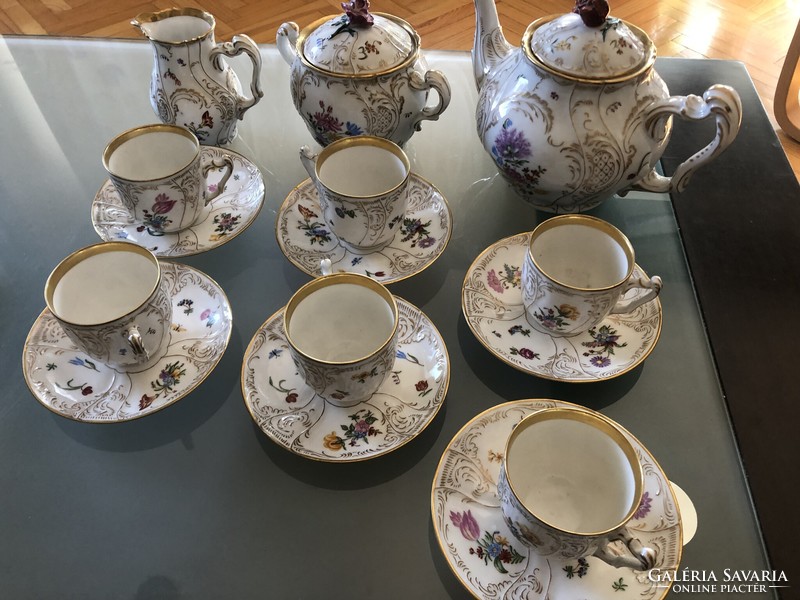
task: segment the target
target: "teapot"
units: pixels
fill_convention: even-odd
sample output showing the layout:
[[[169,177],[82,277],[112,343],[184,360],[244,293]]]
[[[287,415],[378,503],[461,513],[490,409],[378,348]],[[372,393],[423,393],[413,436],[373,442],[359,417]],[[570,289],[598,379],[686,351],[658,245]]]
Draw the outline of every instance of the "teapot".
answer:
[[[606,0],[577,0],[576,12],[539,18],[528,26],[519,48],[513,48],[503,36],[494,0],[474,0],[476,15],[475,43],[472,52],[474,76],[479,92],[476,118],[478,135],[503,177],[524,200],[539,210],[556,213],[571,213],[589,210],[615,194],[623,195],[633,189],[660,192],[681,192],[696,169],[716,158],[736,137],[741,121],[741,101],[736,91],[727,85],[713,85],[701,95],[670,96],[665,84],[653,67],[656,56],[655,46],[643,30],[609,15]],[[654,169],[670,140],[673,114],[694,122],[712,117],[716,122],[716,135],[708,145],[679,165],[672,177],[660,176]]]
[[[263,95],[260,84],[261,58],[257,45],[246,35],[234,36],[231,42],[216,44],[214,38],[215,19],[211,14],[192,8],[173,8],[153,13],[142,13],[131,22],[152,42],[154,53],[154,63],[150,87],[150,99],[154,110],[162,122],[186,127],[196,135],[202,145],[225,145],[236,137],[238,123],[246,111],[257,103]],[[225,63],[223,56],[232,57],[244,53],[252,60],[251,98],[242,96],[240,83],[236,73]]]
[[[429,70],[420,49],[420,38],[413,28],[400,18],[385,13],[370,13],[368,0],[355,0],[344,4],[345,14],[317,20],[301,31],[295,22],[283,23],[277,31],[276,42],[283,59],[291,66],[291,93],[294,105],[316,141],[323,147],[342,137],[365,134],[386,138],[402,146],[420,127],[423,120],[437,120],[450,103],[450,87],[444,75],[437,70]],[[438,103],[432,106],[427,105],[430,90],[437,91]]]

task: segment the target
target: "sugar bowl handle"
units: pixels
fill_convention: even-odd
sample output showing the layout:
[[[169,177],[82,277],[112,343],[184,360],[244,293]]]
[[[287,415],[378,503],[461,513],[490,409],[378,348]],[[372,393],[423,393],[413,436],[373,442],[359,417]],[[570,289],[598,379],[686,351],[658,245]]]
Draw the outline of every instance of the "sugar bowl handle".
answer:
[[[727,148],[738,134],[742,117],[742,104],[738,93],[729,86],[717,84],[710,87],[701,97],[694,95],[671,97],[653,104],[645,111],[645,125],[650,135],[654,138],[664,137],[667,124],[666,119],[671,115],[677,115],[686,120],[700,121],[713,116],[716,122],[716,133],[714,139],[706,146],[678,166],[672,177],[664,177],[653,171],[630,188],[654,192],[680,192],[684,190],[695,171],[715,158]]]
[[[210,51],[209,56],[214,66],[221,71],[225,68],[222,60],[223,56],[233,57],[243,53],[247,55],[252,61],[252,74],[250,86],[251,95],[250,99],[240,97],[237,103],[237,118],[242,119],[245,112],[259,101],[264,95],[260,82],[261,64],[261,56],[258,48],[254,41],[247,35],[242,34],[233,36],[231,41],[218,44]]]
[[[415,71],[412,73],[409,81],[409,86],[413,89],[419,91],[434,90],[438,93],[439,100],[437,104],[433,106],[423,108],[414,122],[414,129],[419,132],[422,120],[438,120],[439,117],[449,105],[451,98],[451,89],[448,82],[443,73],[436,70],[430,70],[425,73],[424,77],[419,73]]]
[[[292,65],[297,55],[296,44],[299,34],[299,26],[294,22],[286,22],[281,25],[278,30],[276,36],[276,44],[281,55],[288,65]]]

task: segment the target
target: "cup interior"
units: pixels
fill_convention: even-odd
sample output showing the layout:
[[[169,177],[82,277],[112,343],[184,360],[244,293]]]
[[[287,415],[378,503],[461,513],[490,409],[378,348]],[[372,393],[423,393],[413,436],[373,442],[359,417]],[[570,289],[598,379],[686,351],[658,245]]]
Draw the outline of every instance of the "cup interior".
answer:
[[[543,223],[535,230],[530,243],[530,253],[534,263],[541,273],[556,282],[571,288],[582,289],[603,289],[619,285],[630,277],[634,264],[633,250],[627,238],[618,230],[606,222],[589,217],[571,215],[567,217],[556,217]]]
[[[289,342],[296,350],[317,361],[329,363],[349,363],[372,356],[391,340],[397,328],[398,316],[396,303],[386,288],[366,277],[350,274],[329,275],[315,280],[300,289],[287,305],[285,316],[286,331]]]
[[[564,409],[555,409],[534,414],[520,422],[510,438],[506,451],[506,471],[511,489],[523,505],[540,520],[562,531],[587,535],[611,531],[627,522],[640,503],[642,481],[641,468],[631,445],[619,430],[609,423],[589,413]]]
[[[104,151],[103,160],[106,170],[111,174],[129,181],[148,182],[171,176],[179,172],[192,163],[199,154],[200,146],[196,137],[189,131],[180,127],[168,125],[149,125],[124,132],[112,140]]]
[[[394,190],[406,181],[410,170],[410,164],[406,155],[397,145],[387,140],[366,136],[345,138],[330,145],[321,152],[317,160],[317,178],[329,190],[339,195],[354,198],[367,198],[382,195]]]
[[[136,310],[148,301],[158,286],[160,279],[160,269],[157,259],[148,251],[132,244],[119,242],[106,242],[77,251],[62,261],[51,274],[45,287],[45,296],[48,307],[55,316],[68,323],[87,326],[104,324],[120,318]]]

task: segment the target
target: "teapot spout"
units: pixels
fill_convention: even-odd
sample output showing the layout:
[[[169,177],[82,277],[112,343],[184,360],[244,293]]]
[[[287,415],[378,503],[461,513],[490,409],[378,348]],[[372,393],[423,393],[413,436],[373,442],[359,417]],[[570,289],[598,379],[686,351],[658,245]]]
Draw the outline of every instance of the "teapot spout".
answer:
[[[513,47],[508,43],[504,36],[499,21],[495,0],[474,0],[476,19],[475,37],[472,52],[472,58],[473,68],[476,85],[480,89],[487,74],[506,58],[513,51]]]

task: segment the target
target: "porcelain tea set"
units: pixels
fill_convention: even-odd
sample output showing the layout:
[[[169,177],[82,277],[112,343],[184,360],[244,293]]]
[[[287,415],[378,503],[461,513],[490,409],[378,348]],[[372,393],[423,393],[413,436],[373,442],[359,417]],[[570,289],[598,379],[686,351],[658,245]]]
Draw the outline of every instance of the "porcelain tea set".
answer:
[[[300,148],[299,159],[311,177],[289,193],[276,218],[277,243],[290,261],[314,277],[258,329],[244,354],[241,384],[247,410],[266,436],[296,454],[329,463],[359,461],[385,454],[414,439],[436,416],[447,392],[451,372],[445,341],[426,314],[384,286],[422,271],[444,252],[452,230],[452,212],[439,190],[416,174],[403,148],[424,120],[436,120],[450,102],[451,91],[444,74],[427,68],[418,35],[405,20],[370,11],[366,0],[343,4],[346,13],[300,27],[286,22],[277,32],[278,50],[291,67],[290,90],[294,105],[321,149]],[[145,416],[181,399],[209,375],[225,351],[232,328],[231,307],[220,285],[196,269],[156,259],[204,252],[234,238],[254,221],[264,200],[264,179],[252,161],[223,147],[235,137],[239,119],[261,99],[259,48],[244,34],[217,45],[212,15],[193,8],[140,14],[133,22],[153,44],[155,61],[150,85],[150,101],[163,124],[136,127],[113,138],[102,155],[108,178],[93,201],[92,220],[103,242],[74,252],[54,269],[45,286],[46,305],[26,340],[26,380],[37,399],[55,413],[83,422],[117,422]],[[533,589],[555,598],[569,585],[540,579],[562,562],[577,574],[582,595],[594,597],[613,573],[677,567],[682,550],[676,494],[654,459],[632,435],[598,412],[559,401],[525,400],[496,406],[467,423],[446,449],[434,481],[432,511],[437,538],[456,575],[480,598],[493,586],[508,588],[507,597],[523,597]],[[700,96],[671,97],[653,67],[656,49],[643,31],[609,15],[605,1],[578,0],[574,13],[537,20],[529,26],[518,50],[503,38],[493,0],[478,0],[473,67],[480,94],[476,117],[479,138],[506,180],[532,207],[554,213],[579,213],[629,189],[681,191],[695,170],[721,153],[736,138],[742,109],[735,90],[717,84]],[[471,331],[492,354],[523,372],[558,381],[597,381],[623,374],[642,362],[657,343],[661,328],[660,278],[644,273],[626,236],[609,223],[588,215],[562,214],[544,221],[532,231],[497,241],[476,258],[463,280],[462,309]],[[653,170],[669,141],[673,114],[690,120],[715,119],[715,139],[666,178]],[[249,97],[243,96],[239,79],[223,58],[241,54],[253,60]],[[476,575],[467,556],[491,556],[496,573]],[[638,577],[630,586],[647,591],[653,585]],[[456,467],[475,476],[454,477]]]

